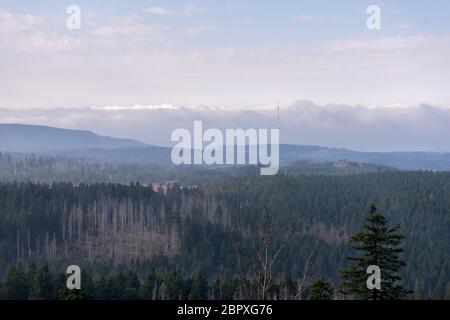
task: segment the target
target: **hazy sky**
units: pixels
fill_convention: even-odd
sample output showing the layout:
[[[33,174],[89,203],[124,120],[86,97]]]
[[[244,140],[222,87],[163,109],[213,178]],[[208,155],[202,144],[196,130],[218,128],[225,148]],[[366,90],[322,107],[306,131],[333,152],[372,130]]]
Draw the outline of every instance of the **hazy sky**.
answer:
[[[297,100],[310,100],[312,105],[326,106],[334,117],[328,124],[337,123],[341,114],[332,108],[335,104],[345,105],[353,111],[355,121],[374,124],[379,118],[374,115],[388,113],[392,123],[397,124],[417,116],[416,111],[429,104],[442,111],[450,106],[450,4],[448,0],[420,1],[382,1],[342,0],[226,1],[210,0],[196,1],[152,0],[126,1],[73,0],[69,1],[32,1],[0,0],[0,109],[0,122],[19,120],[36,123],[85,128],[119,136],[141,137],[148,131],[136,132],[128,122],[140,115],[157,114],[162,112],[137,112],[135,106],[155,106],[170,105],[169,110],[195,107],[193,111],[215,108],[221,112],[237,109],[272,107],[279,98],[286,110],[294,108]],[[86,113],[110,111],[121,106],[121,111],[109,112],[107,119],[116,115],[115,127],[92,123],[91,127],[81,121]],[[370,30],[366,27],[367,7],[373,4],[381,7],[381,30]],[[66,26],[68,5],[78,5],[81,10],[81,30],[69,30]],[[419,141],[399,140],[395,146],[416,149],[424,147]],[[64,118],[58,118],[56,108],[72,108]],[[152,117],[146,119],[171,125],[172,119]],[[363,142],[350,134],[350,146],[360,146]],[[421,124],[434,130],[442,122]],[[308,139],[296,139],[294,134],[284,137],[301,142]],[[309,110],[313,114],[322,114],[321,108]],[[450,140],[446,137],[433,136],[434,140]],[[384,135],[396,128],[384,128]],[[335,144],[331,134],[328,145]],[[163,136],[154,140],[165,141],[167,137]],[[329,131],[339,131],[342,124]],[[376,105],[378,113],[364,111],[374,110]],[[324,123],[316,123],[316,130]]]
[[[309,99],[319,103],[340,103],[374,105],[408,104],[416,105],[422,102],[450,106],[450,2],[446,0],[422,1],[375,1],[347,0],[339,1],[295,0],[273,1],[219,1],[215,0],[191,1],[97,1],[93,0],[47,1],[0,0],[0,107],[44,107],[158,104],[234,106],[269,104],[279,98],[289,104],[299,99]],[[381,6],[382,30],[369,30],[366,26],[367,8],[371,3]],[[81,10],[81,30],[66,29],[67,6],[77,4]]]

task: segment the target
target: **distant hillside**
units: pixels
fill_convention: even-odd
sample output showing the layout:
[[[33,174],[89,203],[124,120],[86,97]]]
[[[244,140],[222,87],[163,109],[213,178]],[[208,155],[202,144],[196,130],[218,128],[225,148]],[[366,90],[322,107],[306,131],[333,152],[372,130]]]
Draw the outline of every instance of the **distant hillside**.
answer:
[[[284,168],[284,172],[295,175],[302,174],[312,174],[347,175],[367,173],[373,173],[389,171],[397,171],[397,169],[391,167],[372,164],[350,162],[343,160],[338,161],[334,162],[316,162],[308,160],[303,161],[297,161],[291,164]]]
[[[243,175],[252,176],[261,174],[257,166],[224,166],[220,167],[200,166],[185,166],[181,167],[147,163],[118,163],[70,158],[61,156],[11,153],[0,153],[0,182],[26,182],[30,181],[35,183],[71,182],[77,185],[81,183],[116,183],[127,184],[138,182],[144,185],[157,181],[176,181],[186,185],[197,185],[216,182],[224,179]],[[321,163],[310,161],[298,161],[280,169],[280,173],[291,175],[351,175],[384,172],[388,171],[393,172],[398,170],[393,168],[368,164],[340,161],[332,163]],[[99,150],[98,154],[104,155],[105,150]]]
[[[359,168],[364,171],[369,164],[380,167],[389,167],[404,170],[421,170],[444,171],[450,171],[450,153],[414,152],[362,152],[345,149],[331,148],[315,146],[285,145],[280,145],[280,166],[285,167],[300,161],[311,161],[314,163],[334,163],[342,160],[348,162],[365,164],[366,168]],[[172,148],[162,147],[146,146],[148,147],[135,147],[106,150],[94,150],[86,149],[76,153],[69,151],[58,152],[57,155],[68,157],[77,156],[75,157],[96,161],[114,163],[128,163],[149,164],[172,165],[170,156]],[[219,166],[209,166],[216,169]],[[350,168],[351,172],[356,168]],[[342,172],[346,170],[339,170]]]
[[[98,135],[88,131],[62,129],[40,126],[13,124],[0,124],[0,152],[40,153],[101,162],[121,164],[147,164],[172,165],[171,158],[171,148],[150,146],[134,140],[113,138]],[[315,163],[332,163],[342,160],[348,162],[370,164],[377,166],[388,167],[404,170],[419,170],[450,171],[450,153],[418,152],[362,152],[339,148],[332,148],[316,146],[294,145],[280,145],[280,166],[285,167],[299,161],[311,161]],[[210,168],[218,168],[218,166],[210,166]],[[351,172],[356,168],[350,168]],[[347,170],[337,170],[343,172]]]
[[[48,152],[47,154],[61,156],[68,158],[73,158],[89,160],[97,162],[103,162],[115,164],[138,164],[142,165],[149,164],[155,164],[172,166],[171,157],[171,149],[167,147],[146,146],[144,147],[129,147],[113,149],[102,149],[102,148],[78,150],[75,151],[71,150],[64,150],[52,152]]]
[[[89,131],[72,130],[55,128],[43,126],[16,124],[0,124],[0,151],[19,152],[43,152],[67,150],[81,150],[97,148],[106,149],[111,149],[129,147],[141,147],[146,145],[143,143],[129,139],[123,139],[101,136]]]
[[[450,171],[450,153],[422,152],[362,152],[339,148],[332,148],[313,146],[285,145],[280,145],[280,161],[282,165],[288,165],[294,162],[304,160],[311,160],[315,162],[335,162],[341,160],[360,163],[368,163],[382,166],[386,166],[404,170],[421,170]]]

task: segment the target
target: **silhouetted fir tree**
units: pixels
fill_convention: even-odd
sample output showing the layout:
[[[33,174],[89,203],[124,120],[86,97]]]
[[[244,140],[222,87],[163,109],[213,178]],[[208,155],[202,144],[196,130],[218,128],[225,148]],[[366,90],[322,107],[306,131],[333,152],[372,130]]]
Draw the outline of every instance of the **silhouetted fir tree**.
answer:
[[[399,225],[392,227],[388,226],[388,222],[384,216],[378,212],[374,204],[370,204],[365,220],[361,231],[354,234],[350,239],[350,243],[355,251],[360,254],[348,258],[352,266],[340,272],[343,279],[341,292],[356,299],[373,300],[385,300],[402,299],[412,293],[403,287],[399,271],[406,264],[399,259],[399,254],[403,251],[400,247],[403,237],[399,232]],[[367,280],[370,274],[367,274],[367,268],[372,265],[377,265],[381,270],[381,286],[380,290],[375,289],[371,290],[367,288]]]
[[[198,273],[194,278],[191,284],[191,288],[188,297],[189,300],[204,300],[208,298],[208,284],[204,277],[203,277],[201,273]]]
[[[117,300],[131,300],[139,298],[140,290],[140,283],[137,276],[134,272],[128,271],[130,272],[120,272],[114,275],[108,276],[106,282],[103,282],[103,286],[102,290],[104,295],[106,295],[108,299]]]
[[[96,279],[95,284],[95,297],[98,299],[105,300],[114,299],[115,297],[115,289],[111,280],[107,275],[102,274],[101,276]]]
[[[334,292],[332,285],[327,282],[318,279],[311,284],[308,289],[309,293],[307,297],[307,300],[332,300]]]
[[[71,290],[67,288],[67,277],[65,273],[59,273],[54,276],[55,280],[55,285],[57,296],[56,298],[62,300],[69,294]]]
[[[138,276],[135,272],[129,271],[125,274],[126,281],[125,279],[126,286],[125,287],[124,294],[122,294],[122,298],[126,300],[135,300],[140,298],[141,290],[141,284],[139,280]]]
[[[423,281],[419,279],[416,279],[415,284],[414,295],[414,299],[417,300],[425,300],[426,298],[426,296],[423,285]]]
[[[143,283],[141,291],[141,295],[144,300],[152,300],[157,299],[157,291],[159,282],[155,270],[153,270],[147,274]]]
[[[167,290],[168,299],[171,300],[176,300],[183,299],[184,297],[185,288],[185,284],[183,279],[179,271],[174,271],[167,276],[165,282]]]
[[[447,286],[446,296],[445,298],[446,300],[450,300],[450,282]]]
[[[18,300],[24,300],[28,299],[30,289],[26,274],[22,268],[23,267],[14,264],[9,266],[5,274],[1,292],[0,293],[0,297],[5,299]]]
[[[439,281],[435,289],[433,290],[432,297],[433,300],[444,300],[446,296],[446,289],[444,284],[440,281]]]
[[[44,266],[38,269],[34,274],[32,287],[31,296],[32,299],[41,300],[50,300],[55,298],[55,289],[53,283],[52,275],[49,270],[48,265],[44,265]]]
[[[81,280],[81,291],[87,298],[91,298],[95,296],[95,283],[93,278],[89,272],[85,271],[82,273]]]
[[[33,262],[32,262],[28,265],[27,272],[27,280],[30,286],[30,290],[31,290],[31,286],[34,280],[34,276],[37,271],[37,267],[35,263]]]

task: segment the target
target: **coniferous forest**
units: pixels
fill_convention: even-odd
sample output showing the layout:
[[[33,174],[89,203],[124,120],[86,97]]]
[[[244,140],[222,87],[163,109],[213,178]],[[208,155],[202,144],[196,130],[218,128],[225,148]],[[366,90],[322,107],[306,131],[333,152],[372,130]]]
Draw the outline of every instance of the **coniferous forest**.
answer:
[[[4,174],[0,187],[0,294],[3,299],[308,299],[316,300],[347,299],[450,299],[450,172],[436,172],[387,170],[380,169],[336,174],[328,166],[324,172],[284,171],[273,177],[258,176],[252,169],[206,170],[200,175],[195,171],[166,168],[168,173],[155,170],[161,178],[178,179],[165,190],[152,188],[150,173],[146,182],[117,181],[105,183],[80,181],[80,175],[74,183],[68,177],[49,182],[57,167],[72,165],[73,170],[91,170],[91,163],[76,164],[59,159],[60,165],[47,166],[46,159],[32,158],[40,164],[33,167],[32,177],[47,176],[47,180],[20,178],[18,183]],[[383,264],[387,273],[382,275],[393,289],[374,297],[365,293],[365,270],[357,267],[372,264]],[[66,268],[70,265],[79,265],[82,271],[82,289],[74,292],[65,288]],[[105,176],[112,170],[121,170],[111,165],[92,171]],[[131,177],[143,168],[122,170]],[[48,167],[48,175],[39,173],[41,167]],[[373,249],[361,255],[361,247]],[[370,228],[371,223],[377,224],[377,229]],[[18,166],[27,166],[25,159]]]

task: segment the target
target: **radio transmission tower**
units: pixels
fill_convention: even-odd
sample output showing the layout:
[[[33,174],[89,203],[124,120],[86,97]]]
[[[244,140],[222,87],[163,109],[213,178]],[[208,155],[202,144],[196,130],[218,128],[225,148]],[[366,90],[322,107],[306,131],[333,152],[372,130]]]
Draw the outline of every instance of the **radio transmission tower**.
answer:
[[[277,129],[281,128],[280,127],[279,125],[280,117],[280,104],[278,99],[277,104]]]

